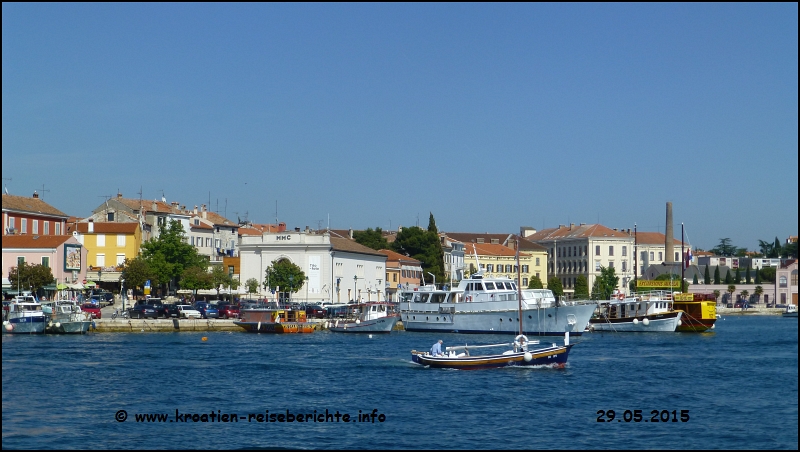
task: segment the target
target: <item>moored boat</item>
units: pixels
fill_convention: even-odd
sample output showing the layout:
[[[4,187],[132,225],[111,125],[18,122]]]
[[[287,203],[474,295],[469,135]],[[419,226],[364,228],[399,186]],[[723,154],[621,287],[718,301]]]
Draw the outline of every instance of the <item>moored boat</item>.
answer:
[[[369,303],[354,304],[348,306],[348,315],[345,319],[339,320],[334,320],[329,324],[328,329],[333,332],[350,333],[390,333],[399,320],[400,316],[393,312],[393,304],[382,302],[371,302]]]
[[[680,324],[676,330],[680,332],[702,332],[715,327],[715,323],[717,319],[716,306],[716,298],[713,294],[691,293],[682,293],[673,295],[673,309],[683,311]]]
[[[621,295],[617,298],[600,302],[595,315],[589,320],[589,329],[595,331],[634,332],[675,332],[681,322],[683,311],[673,309],[672,293],[667,291],[652,291],[645,293],[636,293],[626,297]]]
[[[280,308],[275,303],[255,305],[240,310],[240,319],[232,323],[243,328],[248,332],[259,333],[288,334],[286,333],[313,333],[316,329],[315,323],[306,322],[306,311],[299,309]]]
[[[532,348],[531,346],[539,345],[541,341],[529,341],[526,336],[520,335],[511,343],[506,343],[472,346],[460,346],[446,347],[446,353],[436,357],[429,352],[420,352],[412,349],[412,362],[433,368],[446,368],[467,370],[513,366],[544,366],[558,368],[563,368],[566,364],[569,352],[572,346],[569,342],[569,332],[566,332],[564,346],[559,346],[554,343],[550,346],[538,348]],[[512,348],[499,354],[477,355],[471,355],[470,350],[474,350],[499,347]]]
[[[798,312],[797,305],[792,304],[788,304],[785,311],[782,314],[783,317],[798,317]]]
[[[56,300],[58,301],[44,302],[42,303],[46,318],[45,333],[52,334],[85,334],[88,330],[91,324],[91,315],[81,310],[77,303],[70,300]]]
[[[7,305],[8,311],[3,310],[3,333],[10,334],[44,334],[46,317],[42,309],[42,305],[32,296],[17,296],[12,302]]]

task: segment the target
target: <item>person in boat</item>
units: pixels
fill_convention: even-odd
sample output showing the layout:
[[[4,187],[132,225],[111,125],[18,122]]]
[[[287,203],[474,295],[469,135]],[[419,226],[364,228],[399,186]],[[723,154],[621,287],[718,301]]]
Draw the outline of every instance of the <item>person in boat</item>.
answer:
[[[439,342],[434,343],[430,351],[430,355],[435,356],[443,356],[442,350],[441,349],[441,345],[443,342],[441,339],[437,341]]]

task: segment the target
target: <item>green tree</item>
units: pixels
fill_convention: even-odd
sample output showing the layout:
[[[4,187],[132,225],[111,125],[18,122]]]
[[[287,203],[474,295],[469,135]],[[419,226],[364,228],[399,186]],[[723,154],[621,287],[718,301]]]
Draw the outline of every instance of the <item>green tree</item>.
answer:
[[[714,277],[714,284],[720,284],[720,276],[719,265],[715,266]]]
[[[397,235],[395,240],[392,244],[392,249],[400,254],[410,257],[420,261],[424,273],[428,272],[433,273],[438,281],[445,281],[443,255],[440,239],[439,241],[438,233],[431,231],[425,231],[417,226],[403,228]]]
[[[9,269],[8,278],[13,288],[20,287],[21,290],[29,290],[34,293],[38,293],[41,288],[47,285],[53,284],[55,281],[50,268],[39,264],[34,264],[30,265],[23,261],[20,265]]]
[[[377,227],[374,231],[371,227],[364,231],[353,231],[353,239],[360,244],[375,250],[385,249],[389,249],[389,243],[383,236],[381,228]]]
[[[782,247],[781,256],[785,258],[791,258],[798,259],[798,242],[789,242]]]
[[[733,279],[730,273],[730,269],[727,269],[727,270],[724,282],[726,284],[731,284],[733,283]]]
[[[755,284],[761,284],[761,277],[760,270],[758,269],[756,269],[755,280]]]
[[[751,284],[751,266],[749,262],[746,271],[746,284]]]
[[[148,263],[142,256],[138,256],[132,259],[125,259],[122,271],[122,277],[125,281],[126,286],[130,288],[143,288],[147,280],[151,280],[151,271]]]
[[[547,288],[551,290],[558,300],[563,295],[563,288],[560,278],[553,276],[548,279],[548,286]]]
[[[194,267],[189,267],[183,271],[180,281],[180,287],[189,290],[193,290],[196,295],[196,290],[206,290],[212,288],[211,276],[207,270],[196,266]]]
[[[741,282],[741,271],[739,267],[736,268],[736,269],[734,281],[736,284],[740,284]]]
[[[272,262],[265,272],[265,279],[264,288],[270,290],[280,290],[281,292],[296,293],[302,287],[305,282],[305,274],[299,266],[285,259],[281,259]]]
[[[733,302],[732,300],[732,296],[736,289],[736,286],[732,284],[731,284],[727,286],[727,291],[729,295],[728,300],[730,301],[728,302]]]
[[[764,291],[763,287],[759,285],[755,287],[754,294],[757,298],[757,303],[760,303],[761,297],[764,292]]]
[[[693,277],[693,284],[697,285],[698,283],[698,277],[696,272]]]
[[[761,281],[758,281],[757,284],[761,283],[762,281],[766,281],[771,283],[775,283],[776,271],[776,267],[765,267],[761,269],[760,268],[759,273],[761,277]]]
[[[705,266],[704,275],[704,284],[710,284],[711,282],[710,274],[708,265]]]
[[[719,301],[719,296],[720,298],[721,291],[717,289],[716,288],[713,292],[714,295],[717,302]]]
[[[153,277],[159,285],[164,285],[179,279],[186,268],[195,266],[201,268],[207,266],[207,258],[199,255],[195,247],[187,243],[183,227],[180,222],[173,220],[160,233],[159,237],[149,240],[142,244],[142,250],[141,255],[149,264]]]
[[[584,275],[578,275],[575,281],[574,291],[574,297],[577,299],[588,299],[590,295],[589,292],[588,283]]]
[[[767,258],[773,258],[778,256],[775,256],[774,243],[765,241],[761,240],[758,240],[761,253]]]
[[[530,289],[543,289],[543,284],[540,278],[539,277],[534,275],[530,278],[529,283],[527,288]]]
[[[245,286],[248,294],[253,294],[257,292],[258,290],[258,280],[255,278],[250,278],[245,282]]]
[[[606,267],[600,266],[600,275],[595,279],[596,284],[593,288],[592,298],[599,300],[606,300],[610,299],[612,294],[619,284],[619,278],[615,274],[615,269],[612,267]]]
[[[731,244],[731,238],[721,238],[718,246],[709,250],[716,255],[721,256],[734,256],[737,251],[737,247]]]
[[[742,290],[741,295],[744,300],[748,300],[749,292],[748,290]]]
[[[232,283],[232,278],[222,265],[213,265],[211,269],[210,276],[211,283],[212,285],[212,289],[215,289],[217,293],[217,298],[219,298],[219,292],[222,287],[230,287]]]

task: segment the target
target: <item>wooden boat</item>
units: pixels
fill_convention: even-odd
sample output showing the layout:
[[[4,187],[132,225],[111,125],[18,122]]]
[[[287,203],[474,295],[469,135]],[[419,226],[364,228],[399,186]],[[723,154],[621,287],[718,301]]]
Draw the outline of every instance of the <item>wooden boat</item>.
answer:
[[[683,311],[683,315],[681,318],[681,324],[677,327],[677,331],[682,332],[702,332],[714,328],[717,319],[716,306],[716,298],[713,294],[691,293],[674,294],[673,309]]]
[[[627,296],[621,295],[617,298],[600,302],[597,309],[596,315],[589,320],[589,329],[595,331],[634,332],[675,332],[681,322],[683,311],[675,310],[673,306],[672,293],[668,291],[653,291],[645,293],[637,293]]]
[[[433,368],[470,369],[497,368],[511,366],[544,366],[560,368],[565,366],[572,346],[569,342],[570,328],[565,327],[564,346],[559,346],[554,343],[550,346],[538,347],[540,341],[531,341],[523,334],[522,295],[520,285],[519,260],[517,254],[517,280],[515,297],[517,301],[517,312],[513,312],[508,315],[516,314],[518,333],[513,342],[473,346],[456,346],[446,347],[445,354],[433,355],[433,349],[429,352],[411,351],[412,362]],[[498,354],[474,355],[469,351],[502,347],[508,349]],[[470,278],[474,280],[480,279],[484,271],[480,270]],[[478,269],[482,268],[477,264]]]
[[[339,320],[335,320],[329,324],[328,329],[333,332],[348,333],[390,333],[399,320],[400,316],[394,313],[392,304],[384,302],[371,302],[348,305],[348,315],[345,319]]]
[[[563,368],[566,364],[569,352],[572,346],[569,342],[569,332],[566,332],[564,346],[559,346],[554,343],[549,347],[534,348],[530,346],[539,345],[539,341],[528,341],[527,337],[520,335],[511,343],[471,346],[460,346],[446,347],[446,354],[442,356],[433,356],[428,352],[420,352],[412,349],[412,362],[433,368],[474,369],[494,368],[510,366],[545,366],[557,368]],[[477,355],[471,355],[470,350],[474,350],[500,347],[510,347],[512,348],[499,354]]]
[[[260,333],[286,334],[295,333],[312,333],[317,329],[315,324],[306,321],[306,311],[298,309],[280,308],[273,304],[267,305],[256,305],[240,310],[240,320],[232,322],[249,332]]]

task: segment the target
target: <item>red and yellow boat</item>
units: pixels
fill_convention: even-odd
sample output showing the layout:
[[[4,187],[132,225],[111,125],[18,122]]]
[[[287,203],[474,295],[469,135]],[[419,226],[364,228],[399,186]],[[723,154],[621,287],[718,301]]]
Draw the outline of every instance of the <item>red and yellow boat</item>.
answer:
[[[683,332],[703,332],[714,328],[717,317],[716,310],[716,298],[713,294],[693,293],[678,293],[673,296],[673,309],[684,311],[681,322],[676,331]]]
[[[297,333],[313,333],[317,329],[315,324],[307,321],[306,312],[302,310],[284,309],[265,306],[243,309],[240,314],[240,320],[233,323],[249,332],[258,333],[286,334]]]

